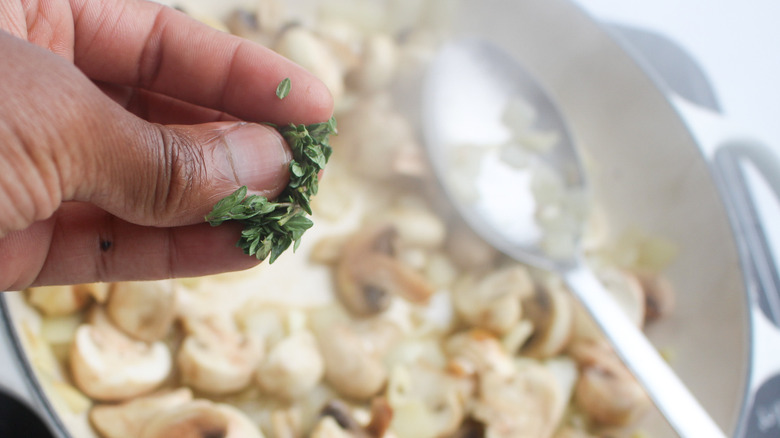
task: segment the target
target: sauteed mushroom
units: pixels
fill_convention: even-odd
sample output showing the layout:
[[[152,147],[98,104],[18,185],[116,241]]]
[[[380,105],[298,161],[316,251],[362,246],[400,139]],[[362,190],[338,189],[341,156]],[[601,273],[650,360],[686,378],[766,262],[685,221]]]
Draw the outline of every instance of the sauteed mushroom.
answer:
[[[340,400],[332,400],[324,406],[321,413],[322,418],[315,427],[311,437],[328,438],[348,437],[353,438],[384,438],[393,417],[393,411],[385,398],[378,397],[372,400],[370,421],[365,425],[360,424],[354,417],[350,407]]]
[[[56,316],[69,315],[85,308],[89,301],[89,294],[82,289],[72,286],[46,286],[42,287],[29,288],[26,292],[29,302],[42,313],[47,316]]]
[[[570,353],[578,363],[581,371],[581,375],[576,387],[574,396],[577,406],[598,424],[613,426],[621,426],[626,425],[634,421],[645,412],[650,403],[649,399],[643,389],[622,363],[610,347],[602,342],[589,342],[585,341],[574,344],[570,349]]]
[[[324,363],[313,334],[308,331],[301,331],[285,338],[273,346],[267,357],[259,366],[256,373],[256,379],[261,388],[268,393],[278,396],[286,400],[294,400],[305,395],[309,391],[322,379],[324,372]]]
[[[539,288],[533,296],[523,300],[523,308],[525,315],[534,325],[534,332],[522,349],[522,354],[536,358],[548,358],[556,355],[563,351],[571,339],[573,323],[573,304],[569,295],[560,280],[549,278],[543,287]]]
[[[154,417],[144,426],[138,438],[202,438],[207,437],[236,438],[263,438],[263,434],[258,427],[249,420],[244,413],[229,405],[211,402],[206,400],[195,400],[165,411]]]
[[[674,290],[671,284],[667,279],[660,275],[647,272],[637,272],[636,277],[641,285],[646,304],[645,308],[644,321],[645,324],[651,323],[672,313],[675,305],[675,295]]]
[[[393,330],[388,327],[364,327],[361,331],[356,327],[341,323],[336,323],[317,332],[317,338],[325,366],[325,379],[335,390],[346,397],[358,400],[366,400],[378,393],[384,386],[387,379],[387,373],[381,358],[387,347],[380,338],[387,335],[378,335],[377,330]]]
[[[394,242],[396,238],[396,230],[390,225],[377,225],[360,230],[344,247],[341,258],[335,269],[337,292],[342,303],[355,315],[363,316],[379,313],[387,309],[393,296],[397,295],[413,302],[425,302],[434,292],[433,288],[422,275],[397,260],[394,256]]]
[[[543,365],[528,363],[513,373],[506,376],[492,371],[482,375],[479,384],[479,397],[472,408],[472,416],[485,425],[485,434],[489,437],[501,437],[511,438],[522,437],[549,438],[554,433],[563,414],[563,407],[567,404],[562,400],[563,395],[553,375]]]
[[[174,281],[150,281],[146,282],[121,282],[113,285],[106,306],[107,313],[116,326],[130,336],[141,341],[152,342],[162,339],[170,330],[176,314],[176,290]]]
[[[404,437],[449,436],[456,432],[463,421],[466,413],[466,402],[472,395],[474,383],[466,377],[459,377],[428,365],[423,362],[409,366],[396,366],[393,370],[388,386],[387,395],[394,412],[393,430]]]
[[[193,399],[192,392],[185,387],[177,390],[141,397],[122,403],[114,405],[97,405],[90,411],[89,416],[91,423],[103,438],[137,438],[148,421],[155,416],[167,410],[186,403]]]
[[[212,394],[228,394],[241,390],[249,384],[253,373],[262,357],[262,349],[257,340],[246,336],[238,330],[233,320],[223,315],[210,315],[187,323],[188,334],[178,351],[177,362],[182,381],[196,389]]]
[[[84,324],[77,329],[70,353],[70,369],[76,386],[93,399],[104,401],[112,401],[125,400],[148,392],[159,386],[169,374],[172,366],[171,354],[165,344],[158,342],[150,344],[133,340],[117,329],[113,327],[102,309],[96,308],[92,312],[90,324]]]
[[[473,326],[484,328],[500,335],[504,334],[517,324],[521,316],[521,300],[532,295],[534,291],[534,285],[526,268],[516,265],[489,274],[478,280],[472,276],[468,276],[456,285],[453,291],[454,302],[458,311],[465,321]]]
[[[468,376],[473,375],[481,375],[488,372],[494,372],[501,375],[508,375],[514,373],[515,367],[512,359],[503,348],[501,342],[491,333],[484,330],[476,329],[467,332],[456,334],[447,341],[445,349],[450,359],[449,368],[458,375]]]

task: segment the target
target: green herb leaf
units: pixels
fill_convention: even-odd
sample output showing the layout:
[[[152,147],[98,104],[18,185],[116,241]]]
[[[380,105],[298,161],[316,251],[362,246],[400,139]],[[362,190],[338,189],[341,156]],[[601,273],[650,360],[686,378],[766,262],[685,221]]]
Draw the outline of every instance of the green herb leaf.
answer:
[[[294,250],[300,245],[301,238],[305,231],[312,227],[313,223],[306,215],[312,213],[310,202],[312,196],[316,195],[319,186],[318,175],[320,170],[324,168],[332,153],[332,148],[329,143],[329,136],[337,133],[335,118],[331,118],[328,122],[310,125],[291,125],[286,126],[268,125],[276,128],[289,144],[293,157],[290,164],[290,182],[275,201],[256,195],[248,195],[247,187],[241,187],[232,194],[219,201],[205,218],[214,227],[231,220],[240,222],[244,227],[237,244],[245,253],[263,260],[270,257],[269,263],[273,263],[282,253],[292,245]],[[277,94],[282,99],[289,91],[289,80],[287,79],[278,85]]]
[[[284,99],[288,95],[291,90],[291,80],[288,78],[284,78],[278,85],[276,91],[277,96],[280,100]]]

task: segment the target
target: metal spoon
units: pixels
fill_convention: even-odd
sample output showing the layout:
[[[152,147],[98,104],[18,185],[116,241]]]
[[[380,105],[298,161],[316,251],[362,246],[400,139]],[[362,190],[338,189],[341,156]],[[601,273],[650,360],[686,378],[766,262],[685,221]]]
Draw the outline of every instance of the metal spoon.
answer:
[[[468,157],[472,171],[453,175],[454,156],[464,144],[479,145],[500,144],[508,139],[509,134],[501,119],[503,110],[512,97],[520,96],[537,110],[536,123],[537,128],[558,132],[559,140],[555,148],[537,158],[559,174],[569,190],[586,192],[587,186],[574,144],[566,124],[557,107],[539,85],[519,63],[493,44],[478,39],[465,39],[445,46],[432,61],[423,87],[422,118],[425,142],[434,170],[446,193],[465,221],[485,240],[509,256],[533,266],[559,273],[572,291],[603,331],[615,350],[677,433],[686,438],[700,437],[717,438],[725,435],[658,353],[641,331],[629,319],[587,265],[578,246],[583,227],[577,227],[574,238],[576,249],[570,254],[559,254],[553,258],[543,246],[545,230],[535,220],[536,200],[532,192],[532,166],[521,168],[507,165],[486,150],[483,159]],[[464,196],[464,182],[470,193]],[[479,146],[465,146],[473,150]]]

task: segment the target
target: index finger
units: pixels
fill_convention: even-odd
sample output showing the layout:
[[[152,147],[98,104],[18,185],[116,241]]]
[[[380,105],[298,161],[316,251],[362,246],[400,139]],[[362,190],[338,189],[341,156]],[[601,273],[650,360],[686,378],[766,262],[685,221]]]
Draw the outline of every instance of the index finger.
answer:
[[[142,88],[201,106],[225,112],[242,119],[256,122],[289,123],[312,123],[326,121],[333,113],[333,99],[324,84],[301,67],[263,46],[213,29],[173,9],[144,0],[109,1],[89,0],[71,0],[75,26],[74,62],[85,74],[94,80]],[[282,100],[275,95],[277,84],[289,77],[293,85],[290,94]]]

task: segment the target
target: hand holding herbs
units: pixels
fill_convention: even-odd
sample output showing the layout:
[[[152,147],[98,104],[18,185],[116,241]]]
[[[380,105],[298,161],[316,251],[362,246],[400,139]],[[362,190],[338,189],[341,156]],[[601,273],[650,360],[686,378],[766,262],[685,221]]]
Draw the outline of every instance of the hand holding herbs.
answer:
[[[232,194],[219,201],[205,218],[214,227],[231,220],[240,222],[244,227],[237,244],[246,254],[263,260],[270,256],[269,263],[273,263],[289,246],[294,244],[294,251],[298,248],[302,234],[314,224],[307,216],[312,213],[310,203],[311,197],[317,194],[319,172],[324,169],[332,153],[332,149],[329,143],[329,136],[336,133],[336,122],[334,117],[327,122],[310,125],[275,126],[291,147],[293,158],[289,165],[290,181],[278,198],[273,201],[258,195],[247,195],[247,187],[242,187]]]

